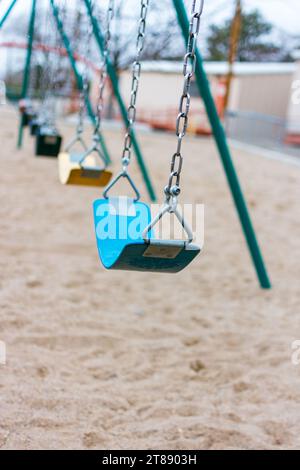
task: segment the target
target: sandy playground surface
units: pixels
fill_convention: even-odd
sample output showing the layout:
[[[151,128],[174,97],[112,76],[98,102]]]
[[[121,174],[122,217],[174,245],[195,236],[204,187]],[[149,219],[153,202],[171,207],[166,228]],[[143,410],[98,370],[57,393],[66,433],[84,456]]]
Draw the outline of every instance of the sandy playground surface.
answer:
[[[209,139],[188,138],[185,144],[184,200],[206,204],[205,250],[186,271],[175,276],[104,271],[97,256],[92,217],[92,203],[100,194],[97,189],[62,187],[58,181],[56,160],[33,157],[33,141],[26,135],[24,149],[16,152],[16,112],[1,107],[0,126],[0,196],[0,339],[7,343],[7,364],[0,366],[0,449],[259,449],[300,448],[300,367],[291,363],[291,343],[300,338],[299,240],[300,236],[300,168],[268,160],[239,151],[233,153],[274,285],[272,292],[259,289],[214,145]],[[176,144],[172,135],[143,134],[140,138],[159,195],[168,175],[169,158]],[[123,136],[119,131],[107,131],[106,135],[109,147],[117,162]],[[64,129],[66,135],[71,135],[73,129],[69,126]]]

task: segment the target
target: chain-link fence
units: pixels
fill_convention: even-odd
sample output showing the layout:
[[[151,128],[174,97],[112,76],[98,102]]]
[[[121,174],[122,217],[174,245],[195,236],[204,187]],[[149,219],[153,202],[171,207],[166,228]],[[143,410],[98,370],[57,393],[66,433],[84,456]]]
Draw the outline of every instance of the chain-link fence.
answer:
[[[252,112],[234,112],[230,111],[226,113],[225,124],[227,134],[230,138],[238,141],[272,150],[278,151],[292,155],[296,155],[300,157],[300,147],[293,146],[285,144],[286,134],[286,120],[281,118]]]

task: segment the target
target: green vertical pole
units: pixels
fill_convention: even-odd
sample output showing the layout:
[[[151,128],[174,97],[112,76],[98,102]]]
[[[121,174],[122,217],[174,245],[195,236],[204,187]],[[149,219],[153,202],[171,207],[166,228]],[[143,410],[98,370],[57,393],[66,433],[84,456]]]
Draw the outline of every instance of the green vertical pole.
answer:
[[[156,196],[142,153],[136,137],[135,131],[133,129],[132,134],[132,142],[139,166],[147,188],[149,196],[152,201],[156,201]],[[115,69],[108,57],[107,62],[107,70],[112,84],[113,90],[119,106],[122,117],[126,127],[128,126],[128,122],[127,109],[120,93],[118,79]],[[102,56],[103,55],[104,49],[104,43],[102,34],[97,19],[93,15],[91,4],[90,0],[84,0],[87,10],[92,22],[95,38],[100,50]]]
[[[220,156],[226,175],[243,230],[261,287],[265,289],[271,288],[271,284],[258,242],[256,236],[235,168],[231,156],[227,142],[225,132],[219,118],[215,103],[211,93],[210,86],[205,72],[201,55],[198,49],[196,51],[197,61],[195,74],[199,91],[203,99],[219,152]],[[173,0],[178,19],[185,41],[188,41],[189,31],[189,21],[183,0]]]
[[[22,88],[21,95],[22,99],[26,98],[27,94],[30,77],[30,69],[32,53],[34,33],[34,28],[36,12],[36,0],[32,0],[32,6],[28,32],[28,40],[27,53],[25,67],[24,71]],[[20,149],[22,145],[23,139],[23,120],[21,115],[20,119],[18,139],[18,148]]]
[[[68,55],[75,77],[78,89],[81,91],[83,88],[83,80],[81,74],[79,73],[72,49],[70,41],[66,33],[65,34],[64,26],[59,14],[59,9],[55,4],[54,0],[50,0],[50,2],[55,20],[64,45]],[[86,106],[88,114],[94,126],[96,122],[95,115],[93,109],[89,96],[85,93],[85,98]],[[106,145],[103,136],[99,133],[100,142],[104,157],[107,163],[111,163],[111,159]]]
[[[0,21],[0,29],[1,29],[5,22],[11,12],[17,1],[18,0],[13,0],[8,8],[6,12]]]

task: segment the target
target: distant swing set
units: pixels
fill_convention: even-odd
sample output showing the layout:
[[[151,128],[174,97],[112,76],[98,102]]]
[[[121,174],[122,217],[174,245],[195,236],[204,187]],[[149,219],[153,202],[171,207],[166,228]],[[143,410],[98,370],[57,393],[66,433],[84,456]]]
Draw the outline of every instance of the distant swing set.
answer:
[[[183,0],[172,0],[186,44],[186,51],[183,61],[183,71],[184,81],[176,123],[177,146],[171,160],[170,173],[164,191],[164,201],[157,215],[152,219],[149,205],[140,201],[140,193],[129,172],[132,154],[134,150],[151,202],[157,199],[135,132],[138,92],[142,69],[141,56],[146,38],[147,18],[150,0],[140,0],[140,13],[137,30],[135,59],[132,65],[132,81],[129,106],[127,108],[120,93],[116,71],[110,59],[111,25],[114,18],[115,0],[109,0],[103,34],[101,25],[94,13],[94,0],[81,0],[85,6],[90,25],[86,40],[85,59],[89,61],[91,39],[95,38],[101,57],[99,92],[96,113],[90,101],[86,63],[83,74],[79,72],[76,56],[73,52],[71,42],[65,30],[61,12],[55,0],[48,0],[64,53],[69,59],[80,94],[80,104],[76,134],[61,152],[62,137],[56,129],[54,118],[41,120],[27,100],[33,45],[37,0],[33,0],[29,24],[27,52],[20,104],[21,119],[19,130],[18,147],[22,146],[23,128],[29,125],[31,134],[36,137],[36,155],[58,157],[58,173],[60,182],[65,185],[104,187],[103,197],[94,202],[94,220],[97,246],[100,260],[106,269],[113,269],[163,273],[176,273],[187,267],[201,252],[201,247],[195,244],[192,230],[178,208],[178,199],[181,192],[180,181],[183,165],[182,144],[187,130],[191,99],[189,91],[194,76],[208,116],[226,176],[261,287],[265,289],[271,288],[271,284],[229,149],[224,131],[210,89],[197,43],[204,0],[191,0],[192,5],[190,19],[187,14]],[[121,171],[114,177],[108,168],[111,161],[102,132],[102,124],[105,87],[109,77],[126,129],[121,161]],[[186,236],[183,240],[155,238],[155,227],[167,213],[179,221]],[[85,111],[89,115],[94,129],[92,142],[89,146],[83,139]],[[109,195],[121,179],[127,181],[135,197],[125,194]],[[13,0],[0,22],[1,29],[18,1]],[[114,227],[114,236],[110,236],[110,228]]]
[[[82,76],[83,87],[80,94],[80,105],[76,135],[67,146],[65,152],[58,155],[59,165],[59,178],[62,184],[68,184],[84,186],[106,187],[112,177],[112,173],[107,168],[108,163],[101,149],[101,143],[100,139],[105,86],[107,81],[106,60],[108,52],[109,42],[111,38],[110,28],[110,24],[113,17],[114,9],[113,3],[108,5],[106,44],[105,52],[100,69],[99,97],[98,98],[96,116],[94,122],[94,128],[92,144],[88,147],[83,139],[84,125],[85,104],[88,97],[88,93],[89,85],[87,73],[87,63],[85,62],[84,72]],[[88,61],[90,58],[90,49],[93,32],[92,24],[90,25],[85,43],[86,47],[84,56]],[[72,148],[79,143],[82,150],[81,154],[71,152]]]

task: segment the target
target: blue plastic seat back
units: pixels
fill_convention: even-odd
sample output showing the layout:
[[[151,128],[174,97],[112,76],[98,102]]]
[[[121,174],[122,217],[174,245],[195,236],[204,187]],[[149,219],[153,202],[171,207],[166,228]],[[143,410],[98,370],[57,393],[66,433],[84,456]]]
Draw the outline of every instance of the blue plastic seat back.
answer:
[[[158,240],[154,238],[154,231],[149,231],[149,240],[145,241],[142,236],[144,229],[149,225],[151,218],[150,208],[145,204],[140,202],[136,202],[126,197],[96,200],[94,203],[94,216],[96,237],[99,256],[104,267],[108,269],[143,271],[149,272],[174,273],[179,272],[192,262],[195,257],[200,253],[200,248],[193,244],[188,244],[184,241],[168,240]]]
[[[151,211],[147,204],[140,202],[135,202],[131,199],[126,197],[116,197],[118,198],[102,199],[94,201],[94,217],[96,237],[99,256],[104,266],[109,269],[114,267],[124,249],[130,245],[145,245],[142,235],[143,231],[149,224],[151,220]],[[154,233],[149,233],[151,238]]]

